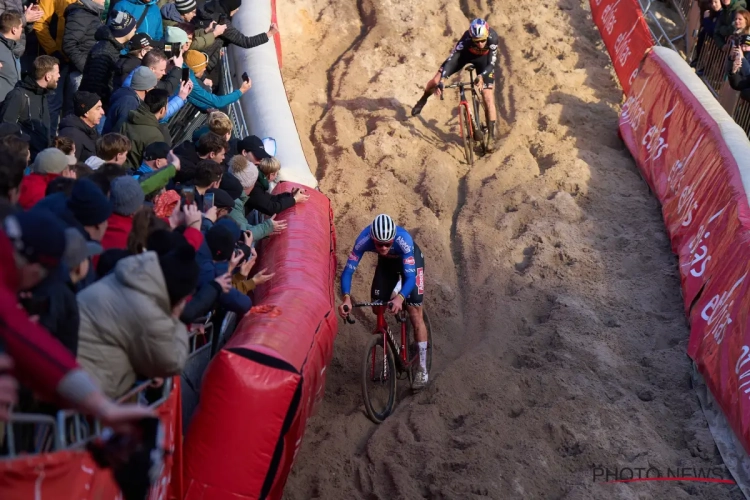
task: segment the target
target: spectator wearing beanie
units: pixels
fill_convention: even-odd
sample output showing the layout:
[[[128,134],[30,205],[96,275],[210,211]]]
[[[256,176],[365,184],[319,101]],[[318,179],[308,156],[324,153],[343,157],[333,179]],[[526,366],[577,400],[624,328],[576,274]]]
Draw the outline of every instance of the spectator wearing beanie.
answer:
[[[252,233],[254,241],[258,241],[276,232],[279,233],[286,227],[286,222],[282,221],[276,222],[274,217],[267,219],[261,223],[256,225],[251,225],[245,215],[244,209],[244,205],[247,199],[243,185],[239,179],[231,173],[227,173],[222,178],[220,186],[233,200],[233,205],[228,216],[237,224],[243,232],[248,230]],[[245,179],[246,184],[249,179]]]
[[[139,377],[165,377],[181,374],[187,359],[189,348],[188,333],[184,324],[178,319],[183,311],[187,297],[192,294],[197,285],[199,269],[195,259],[195,250],[189,245],[183,244],[163,256],[151,251],[118,260],[114,271],[78,294],[80,322],[78,361],[99,383],[104,392],[111,397],[118,397],[128,391]]]
[[[127,54],[121,55],[115,64],[113,79],[113,93],[123,86],[123,82],[129,74],[141,65],[143,57],[154,47],[154,43],[150,36],[144,33],[138,33],[126,44]]]
[[[188,97],[188,102],[192,104],[197,108],[205,112],[210,108],[219,109],[223,108],[239,100],[241,96],[250,89],[250,83],[243,82],[240,88],[227,95],[218,96],[212,93],[212,89],[205,85],[202,80],[207,68],[208,59],[207,54],[193,50],[188,50],[184,56],[184,65],[190,69],[190,78],[193,83],[193,88]]]
[[[110,200],[113,212],[109,219],[107,228],[101,243],[105,250],[113,248],[127,248],[127,240],[133,224],[132,217],[143,204],[145,196],[137,180],[130,176],[121,176],[113,180],[111,184]]]
[[[20,186],[18,203],[21,208],[28,210],[44,197],[48,183],[52,180],[60,176],[73,177],[74,175],[69,168],[68,156],[57,148],[48,148],[39,153],[31,167],[32,173],[24,177]]]
[[[199,286],[203,286],[228,272],[231,276],[236,269],[231,268],[230,260],[241,235],[239,227],[229,218],[224,218],[217,221],[215,225],[207,232],[205,240],[197,254],[196,259],[200,267]],[[219,298],[219,304],[228,311],[234,312],[241,317],[251,309],[252,305],[249,297],[233,288],[226,293],[222,293]]]
[[[70,138],[75,144],[75,155],[77,160],[85,162],[90,157],[96,155],[96,144],[99,134],[96,129],[104,115],[101,99],[94,93],[79,91],[74,96],[73,102],[74,114],[66,116],[61,122],[59,135]]]
[[[127,119],[130,112],[136,110],[144,100],[147,92],[155,88],[157,84],[157,78],[153,71],[147,67],[143,66],[138,66],[135,70],[129,86],[123,86],[112,94],[110,106],[103,130],[104,134],[114,131],[120,130]]]
[[[137,33],[146,33],[155,41],[161,41],[163,38],[163,26],[161,13],[156,0],[121,0],[114,5],[114,10],[126,12],[132,14],[133,18],[139,20],[143,18],[137,29]]]
[[[135,33],[136,19],[130,14],[126,12],[113,11],[110,16],[108,24],[99,28],[95,35],[97,42],[92,49],[87,58],[80,87],[80,90],[95,93],[100,97],[105,108],[108,106],[112,92],[112,83],[116,62],[126,45]]]
[[[167,3],[161,7],[162,22],[165,27],[176,26],[181,23],[190,23],[195,16],[197,9],[197,4],[195,0],[177,0],[173,3]]]
[[[70,198],[67,201],[67,208],[73,215],[78,223],[83,227],[86,238],[91,241],[101,242],[106,232],[108,225],[108,221],[112,214],[112,203],[104,194],[98,186],[88,179],[82,179],[77,181],[73,188]]]

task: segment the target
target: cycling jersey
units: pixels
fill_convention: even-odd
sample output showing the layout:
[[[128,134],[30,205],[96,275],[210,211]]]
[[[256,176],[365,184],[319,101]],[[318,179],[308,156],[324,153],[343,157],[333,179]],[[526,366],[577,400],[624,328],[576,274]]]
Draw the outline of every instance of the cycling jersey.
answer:
[[[410,234],[402,227],[396,226],[395,240],[387,255],[380,257],[390,259],[401,259],[403,265],[404,281],[400,293],[405,297],[409,296],[417,283],[417,271],[415,257],[415,244]],[[356,239],[354,247],[350,254],[341,277],[341,285],[342,295],[350,294],[352,276],[365,252],[376,252],[375,244],[370,235],[370,226],[367,226]]]
[[[497,60],[497,51],[499,38],[496,32],[490,27],[487,41],[484,48],[480,48],[475,44],[470,35],[468,29],[454,47],[451,53],[442,66],[442,77],[445,78],[458,71],[469,62],[477,61],[476,68],[477,66],[478,76],[488,76],[494,72],[494,67]],[[459,60],[465,61],[463,65],[458,65]]]

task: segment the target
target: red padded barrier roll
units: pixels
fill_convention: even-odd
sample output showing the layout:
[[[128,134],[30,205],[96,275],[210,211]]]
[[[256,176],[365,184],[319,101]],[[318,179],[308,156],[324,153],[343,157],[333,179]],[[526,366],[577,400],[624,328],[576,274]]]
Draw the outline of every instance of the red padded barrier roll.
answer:
[[[185,443],[186,499],[279,499],[304,433],[305,423],[323,397],[326,369],[332,357],[333,344],[338,328],[333,287],[336,271],[334,231],[329,199],[319,192],[308,190],[311,199],[278,214],[277,219],[289,222],[287,230],[262,242],[256,270],[266,268],[275,273],[274,279],[255,290],[256,306],[276,306],[281,313],[249,313],[239,324],[236,332],[224,348],[212,361],[204,377],[199,407],[191,423]],[[289,191],[299,185],[283,182],[274,192]]]

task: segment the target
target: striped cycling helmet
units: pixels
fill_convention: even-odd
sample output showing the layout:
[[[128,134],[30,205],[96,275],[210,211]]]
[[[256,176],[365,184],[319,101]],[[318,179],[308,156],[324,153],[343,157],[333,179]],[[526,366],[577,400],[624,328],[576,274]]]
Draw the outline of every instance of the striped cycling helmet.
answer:
[[[482,41],[487,39],[489,35],[489,27],[485,20],[478,18],[471,21],[469,29],[469,33],[472,39],[476,41]]]
[[[373,240],[380,242],[390,242],[394,240],[396,231],[396,226],[391,217],[386,214],[380,214],[375,218],[370,227],[370,234]]]

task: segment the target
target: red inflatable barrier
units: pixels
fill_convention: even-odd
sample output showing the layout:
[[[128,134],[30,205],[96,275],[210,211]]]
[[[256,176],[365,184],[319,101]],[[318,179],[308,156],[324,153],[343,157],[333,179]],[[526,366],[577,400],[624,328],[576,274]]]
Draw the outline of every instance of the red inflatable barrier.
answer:
[[[598,28],[612,60],[614,68],[624,92],[628,93],[632,82],[637,74],[639,65],[646,51],[654,45],[653,37],[644,18],[638,0],[589,0],[593,19]]]
[[[275,274],[272,280],[255,291],[255,305],[275,307],[249,313],[240,323],[232,338],[211,362],[204,377],[199,406],[192,420],[185,443],[186,499],[279,499],[303,435],[306,421],[323,397],[326,369],[332,357],[333,345],[338,326],[335,305],[334,282],[336,273],[335,236],[329,199],[319,192],[309,190],[310,200],[279,213],[277,220],[286,220],[289,226],[283,233],[263,240],[256,269],[266,268]],[[283,182],[274,192],[289,191],[299,185]]]
[[[122,495],[109,470],[99,469],[87,451],[73,450],[21,457],[14,460],[0,461],[0,499],[7,500],[25,499],[56,500],[78,499],[83,500],[121,500]],[[174,376],[171,395],[158,407],[158,414],[165,427],[165,444],[164,467],[156,484],[152,488],[147,500],[182,499],[182,472],[180,460],[182,456],[180,378]]]
[[[750,208],[745,187],[750,185],[750,145],[744,133],[721,107],[683,59],[671,50],[657,47],[647,54],[623,106],[620,118],[620,132],[644,177],[662,204],[663,215],[673,249],[678,254],[685,311],[690,316],[691,330],[688,351],[744,448],[750,453],[750,324],[750,275]]]

